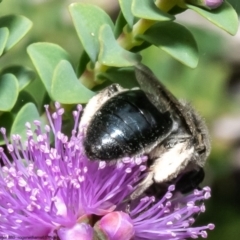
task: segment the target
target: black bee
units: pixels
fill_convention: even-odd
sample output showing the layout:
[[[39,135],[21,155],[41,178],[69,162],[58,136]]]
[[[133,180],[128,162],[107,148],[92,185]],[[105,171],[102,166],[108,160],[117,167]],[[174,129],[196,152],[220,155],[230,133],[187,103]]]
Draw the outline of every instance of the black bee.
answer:
[[[146,66],[140,65],[136,65],[135,70],[136,78],[139,84],[140,88],[132,89],[124,89],[117,84],[113,84],[99,93],[89,101],[82,116],[81,125],[87,124],[86,135],[84,142],[84,146],[86,154],[91,160],[103,160],[108,161],[117,160],[125,156],[136,156],[141,154],[148,155],[149,159],[149,166],[147,175],[132,194],[130,198],[134,199],[139,196],[154,184],[160,185],[168,182],[175,181],[177,189],[183,193],[190,191],[197,187],[202,181],[204,177],[203,167],[210,151],[210,143],[207,128],[201,118],[191,106],[187,103],[177,100],[154,75]]]

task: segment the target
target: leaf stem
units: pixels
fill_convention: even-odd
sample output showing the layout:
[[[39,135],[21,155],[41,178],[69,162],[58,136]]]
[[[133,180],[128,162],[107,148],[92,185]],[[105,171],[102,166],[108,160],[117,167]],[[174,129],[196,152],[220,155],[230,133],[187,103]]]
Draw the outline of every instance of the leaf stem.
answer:
[[[155,3],[158,8],[165,12],[167,12],[173,8],[179,1],[180,0],[156,0],[156,2]]]
[[[138,40],[137,37],[138,35],[142,34],[152,26],[157,21],[145,19],[139,19],[134,25],[132,29],[131,30],[127,24],[124,28],[122,32],[118,38],[117,41],[120,46],[126,50],[131,50],[133,47],[141,45],[143,42],[142,40]],[[103,82],[101,81],[103,80],[99,80],[97,75],[102,72],[106,72],[109,67],[98,62],[95,63],[94,69],[90,71],[86,70],[80,78],[81,81],[86,87],[91,88]],[[167,12],[172,8],[180,1],[183,1],[181,0],[156,0],[155,5],[160,9],[165,12]]]
[[[127,50],[129,50],[136,46],[142,45],[143,41],[138,40],[137,41],[136,36],[142,34],[153,25],[156,21],[144,19],[141,19],[133,26],[132,31],[129,31],[129,27],[126,25],[124,28],[122,33],[117,40],[120,46]]]

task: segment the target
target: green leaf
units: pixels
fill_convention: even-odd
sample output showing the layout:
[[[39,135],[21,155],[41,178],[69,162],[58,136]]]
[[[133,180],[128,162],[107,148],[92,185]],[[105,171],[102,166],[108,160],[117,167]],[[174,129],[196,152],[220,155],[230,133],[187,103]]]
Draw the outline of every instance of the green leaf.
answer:
[[[14,118],[13,114],[11,113],[13,112],[4,112],[4,113],[0,115],[0,128],[2,128],[2,127],[6,129],[6,135],[9,136],[10,131]],[[2,145],[6,144],[2,135],[1,133],[0,135],[0,145]]]
[[[4,50],[7,51],[10,49],[25,36],[32,26],[32,22],[24,16],[9,15],[0,18],[0,27],[7,27],[9,31],[9,36]]]
[[[144,41],[143,42],[141,45],[136,46],[131,49],[132,50],[130,51],[135,53],[136,51],[136,53],[141,51],[151,46],[152,44],[148,42]]]
[[[152,0],[133,0],[132,7],[132,9],[133,15],[139,18],[147,19],[150,20],[163,21],[167,21],[174,20],[175,18],[174,16],[162,11],[156,6]]]
[[[189,30],[181,25],[173,22],[165,22],[161,23],[158,23],[148,30],[142,35],[138,36],[141,39],[146,41],[159,47],[165,51],[173,57],[182,63],[192,68],[196,67],[198,63],[198,50],[197,45],[193,36]]]
[[[2,28],[0,28],[0,54],[1,56],[4,50],[5,46],[6,45],[9,34],[8,28],[4,27]]]
[[[25,88],[28,84],[36,78],[36,76],[35,72],[28,68],[21,66],[9,66],[11,67],[7,67],[2,70],[1,74],[10,73],[12,73],[18,79],[19,85],[19,91],[20,91]]]
[[[83,74],[87,67],[88,62],[89,64],[90,59],[87,53],[85,52],[87,51],[83,51],[80,57],[79,63],[77,69],[77,76],[81,76]]]
[[[122,12],[120,12],[117,19],[115,23],[114,34],[115,38],[118,38],[123,31],[123,30],[127,23],[124,17]]]
[[[16,102],[18,95],[19,85],[18,87],[18,82],[15,76],[11,74],[5,74],[0,77],[0,111],[10,111],[13,107]]]
[[[92,62],[93,62],[97,61],[97,57],[99,52],[99,44],[98,40],[99,30],[102,25],[105,24],[109,25],[111,29],[114,29],[114,25],[108,14],[98,7],[90,4],[82,3],[72,3],[69,8],[72,19],[78,35],[82,43],[83,47],[88,54]]]
[[[135,73],[133,68],[131,67],[127,67],[129,68],[111,68],[107,70],[107,72],[99,74],[101,75],[97,77],[101,78],[99,79],[109,80],[113,83],[117,83],[121,85],[122,87],[130,89],[135,87],[138,86],[139,86],[135,77]]]
[[[104,81],[103,82],[103,83],[96,85],[91,89],[95,92],[98,92],[108,87],[113,83],[109,80],[108,79],[104,74],[105,73],[100,72],[102,73],[97,74],[97,78]]]
[[[139,54],[133,53],[128,51],[124,49],[119,45],[114,37],[112,30],[109,26],[110,25],[105,25],[101,27],[99,35],[100,49],[99,58],[99,62],[107,66],[119,67],[123,67],[132,66],[139,62],[140,62],[141,58]]]
[[[35,104],[36,106],[36,102],[34,98],[29,93],[25,91],[21,91],[18,96],[16,103],[11,111],[11,112],[16,114],[16,113],[20,112],[19,111],[25,104],[30,103],[30,102]]]
[[[65,104],[83,103],[87,103],[89,99],[93,97],[95,93],[86,88],[77,78],[75,73],[71,65],[68,61],[62,60],[58,65],[55,70],[54,72],[52,86],[52,95],[55,100]]]
[[[134,16],[131,9],[132,4],[133,0],[119,0],[119,4],[124,17],[126,20],[129,26],[132,28],[132,27],[134,23]]]
[[[176,15],[183,12],[187,10],[187,8],[181,8],[181,7],[177,5],[176,4],[173,8],[168,11],[168,13],[172,15]]]
[[[25,91],[35,100],[31,102],[36,102],[36,105],[43,108],[44,105],[49,104],[50,101],[51,103],[51,99],[44,86],[42,81],[38,78],[34,81],[25,88],[24,91]],[[46,101],[43,100],[46,99],[46,95],[48,99],[47,103]],[[45,111],[45,107],[43,110]],[[43,111],[39,112],[42,113],[42,112]],[[22,91],[19,93],[20,94]]]
[[[236,12],[232,6],[227,2],[223,2],[223,3],[219,8],[212,10],[208,10],[204,9],[188,4],[187,5],[188,8],[196,12],[220,28],[229,33],[232,35],[234,35],[237,33],[238,27],[239,22],[237,13]]]
[[[59,46],[54,44],[48,43],[34,43],[27,48],[27,51],[33,63],[36,68],[39,75],[44,85],[50,96],[51,96],[51,91],[52,79],[54,71],[56,67],[62,59],[63,60],[69,60],[69,56],[68,53]]]
[[[22,142],[26,141],[27,138],[26,133],[26,129],[25,125],[28,121],[31,125],[35,119],[40,121],[40,117],[36,107],[33,103],[26,103],[17,114],[12,125],[11,131],[10,135],[15,134],[19,134],[22,138]]]

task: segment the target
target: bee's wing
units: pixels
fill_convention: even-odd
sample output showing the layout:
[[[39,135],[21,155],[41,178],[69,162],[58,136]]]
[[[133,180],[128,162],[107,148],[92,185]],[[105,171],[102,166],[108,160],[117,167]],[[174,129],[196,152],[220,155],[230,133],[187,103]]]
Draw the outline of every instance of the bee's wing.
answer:
[[[193,140],[194,140],[195,150],[199,153],[198,158],[198,165],[202,167],[205,163],[206,159],[210,152],[210,141],[208,131],[206,125],[202,119],[198,114],[189,104],[185,103],[179,102],[154,75],[151,70],[142,64],[138,64],[135,68],[135,72],[136,78],[141,88],[149,99],[159,110],[164,112],[169,111],[172,113],[173,117],[177,117],[180,121],[181,126],[180,131],[180,136],[183,128],[191,135]]]
[[[141,64],[138,64],[135,68],[135,72],[136,78],[140,86],[140,87],[145,93],[149,99],[161,112],[165,112],[170,110],[175,107],[174,106],[179,104],[178,100],[172,95],[160,81],[156,78],[151,70],[145,66]]]
[[[186,110],[185,112],[185,107],[178,101],[176,97],[172,95],[170,91],[168,91],[164,85],[156,78],[151,70],[145,66],[141,64],[139,64],[135,66],[135,72],[136,78],[140,86],[140,87],[145,93],[149,99],[159,110],[159,111],[164,112],[169,111],[174,113],[181,118],[182,121],[186,128],[190,133],[195,134],[195,131],[192,117],[191,116]]]

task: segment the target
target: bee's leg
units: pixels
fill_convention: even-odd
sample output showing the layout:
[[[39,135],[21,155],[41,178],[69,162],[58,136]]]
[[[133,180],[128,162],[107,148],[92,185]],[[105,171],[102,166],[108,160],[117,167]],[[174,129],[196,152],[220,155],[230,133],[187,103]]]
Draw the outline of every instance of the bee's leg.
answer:
[[[156,147],[150,154],[150,159],[152,159],[152,163],[148,170],[149,171],[143,181],[139,183],[139,184],[135,191],[131,194],[130,198],[135,199],[143,193],[154,183],[160,184],[164,183],[169,182],[175,178],[181,173],[182,173],[192,159],[194,152],[194,147],[190,144],[191,138],[187,135],[188,136],[183,135],[179,135],[174,138],[172,138],[165,143],[163,143]]]
[[[154,183],[153,178],[154,174],[151,170],[150,173],[149,171],[147,175],[143,180],[143,181],[139,183],[137,187],[134,191],[130,196],[130,199],[134,200],[135,199],[139,197],[141,195]]]
[[[203,180],[205,176],[205,174],[203,168],[198,168],[200,169],[194,169],[188,172],[184,173],[176,183],[176,190],[177,190],[184,194],[190,192],[199,187],[199,185]]]
[[[126,206],[125,211],[126,213],[130,214],[131,210],[130,206],[131,204],[130,200],[131,201],[130,199],[129,202]]]

